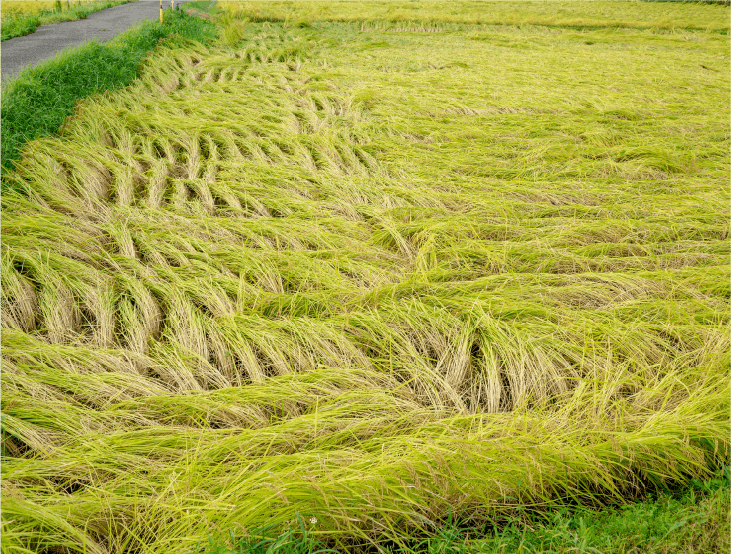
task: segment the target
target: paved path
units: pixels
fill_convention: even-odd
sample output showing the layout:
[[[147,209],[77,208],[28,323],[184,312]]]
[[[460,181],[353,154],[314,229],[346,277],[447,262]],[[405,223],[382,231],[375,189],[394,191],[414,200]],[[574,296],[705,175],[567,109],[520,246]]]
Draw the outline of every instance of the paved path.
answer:
[[[86,19],[41,26],[33,34],[4,41],[0,46],[0,70],[2,82],[17,74],[20,69],[28,65],[32,66],[43,60],[51,58],[62,50],[77,46],[90,39],[98,38],[101,43],[109,41],[118,34],[130,28],[143,19],[151,19],[155,20],[159,18],[159,0],[139,0],[139,1],[114,7],[91,14]],[[163,0],[163,8],[170,7],[170,0]],[[184,4],[187,0],[176,0],[176,4]]]

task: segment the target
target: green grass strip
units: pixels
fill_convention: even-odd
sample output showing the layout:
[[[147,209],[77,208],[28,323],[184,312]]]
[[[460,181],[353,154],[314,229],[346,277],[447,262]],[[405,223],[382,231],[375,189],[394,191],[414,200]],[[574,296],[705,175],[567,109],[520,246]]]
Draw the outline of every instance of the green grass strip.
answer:
[[[138,68],[142,59],[158,44],[159,40],[173,34],[181,38],[204,42],[215,37],[216,31],[212,23],[183,13],[167,10],[164,24],[148,20],[103,45],[96,40],[87,42],[78,47],[66,51],[51,59],[23,71],[2,90],[1,116],[2,120],[2,174],[13,168],[20,157],[22,147],[25,143],[38,137],[56,134],[66,118],[71,115],[78,100],[84,98],[128,85],[138,74]]]

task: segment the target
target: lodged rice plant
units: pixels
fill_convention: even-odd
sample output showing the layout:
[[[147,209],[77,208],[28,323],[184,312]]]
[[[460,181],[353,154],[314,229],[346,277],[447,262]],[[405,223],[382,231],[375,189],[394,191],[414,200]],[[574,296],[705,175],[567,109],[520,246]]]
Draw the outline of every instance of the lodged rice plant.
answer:
[[[604,18],[613,25],[524,24],[470,16],[505,4],[465,4],[465,20],[439,3],[420,4],[403,20],[378,17],[383,4],[358,5],[359,21],[338,21],[341,3],[293,5],[310,13],[254,18],[246,5],[229,11],[226,24],[235,28],[214,45],[161,46],[131,86],[82,102],[57,137],[34,140],[5,180],[2,211],[2,548],[6,552],[189,553],[209,538],[301,529],[335,548],[354,551],[432,531],[449,513],[474,521],[498,521],[520,508],[549,510],[572,503],[619,504],[657,489],[709,476],[729,460],[729,172],[728,26],[707,21],[724,6],[674,5],[665,8],[689,23],[682,28],[659,24],[657,4],[573,3],[575,18]],[[528,20],[537,6],[530,3],[509,8]],[[620,7],[648,25],[623,24]]]

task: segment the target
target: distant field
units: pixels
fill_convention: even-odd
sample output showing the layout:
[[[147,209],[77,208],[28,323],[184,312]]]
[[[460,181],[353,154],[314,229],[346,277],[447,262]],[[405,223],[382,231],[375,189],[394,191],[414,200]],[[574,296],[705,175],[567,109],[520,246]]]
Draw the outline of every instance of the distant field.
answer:
[[[729,65],[728,8],[720,5],[623,2],[558,2],[268,3],[219,4],[221,32],[216,44],[161,49],[132,86],[82,102],[60,137],[34,140],[3,184],[2,251],[3,552],[187,553],[213,538],[243,537],[269,525],[271,534],[300,529],[333,548],[359,552],[431,533],[452,514],[473,524],[505,521],[520,511],[623,504],[659,490],[709,479],[729,462]]]
[[[440,23],[532,25],[575,27],[662,29],[697,29],[729,32],[728,7],[689,2],[623,2],[601,1],[594,2],[560,1],[517,2],[508,0],[489,2],[454,0],[429,0],[425,2],[395,2],[391,1],[369,2],[346,1],[336,2],[314,0],[301,2],[273,1],[255,1],[251,2],[219,0],[216,8],[256,20],[284,21],[307,17],[322,21],[356,22],[361,21],[412,21]]]
[[[0,5],[0,17],[2,17],[2,40],[30,34],[40,25],[83,19],[91,13],[104,9],[137,0],[8,0],[4,0]]]
[[[74,7],[92,3],[98,0],[61,0],[58,2],[55,0],[3,0],[2,7],[2,14],[16,13],[29,14],[45,11],[55,11],[60,6],[61,10],[57,11],[67,10]]]

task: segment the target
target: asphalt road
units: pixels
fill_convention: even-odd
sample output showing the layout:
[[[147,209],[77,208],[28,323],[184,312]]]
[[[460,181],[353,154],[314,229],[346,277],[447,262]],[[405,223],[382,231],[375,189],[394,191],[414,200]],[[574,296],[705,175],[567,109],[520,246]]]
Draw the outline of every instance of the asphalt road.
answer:
[[[33,66],[39,62],[52,57],[63,50],[78,46],[84,42],[96,38],[103,43],[145,19],[159,19],[159,0],[139,0],[139,1],[114,7],[91,14],[86,19],[41,26],[33,34],[4,41],[0,46],[0,77],[3,82],[11,78],[26,66]],[[163,0],[163,7],[170,7],[170,0]],[[176,0],[175,4],[185,4],[187,0]]]

